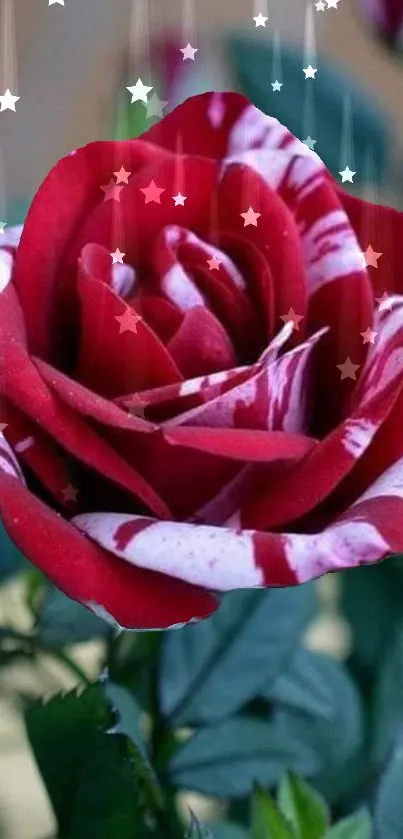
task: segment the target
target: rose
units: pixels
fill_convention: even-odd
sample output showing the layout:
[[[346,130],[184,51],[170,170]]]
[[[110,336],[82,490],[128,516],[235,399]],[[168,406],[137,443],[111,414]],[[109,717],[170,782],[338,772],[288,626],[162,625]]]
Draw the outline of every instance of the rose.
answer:
[[[127,628],[167,627],[207,616],[219,605],[219,592],[241,587],[295,585],[330,571],[376,561],[403,548],[403,298],[399,294],[402,223],[398,212],[365,204],[340,190],[315,153],[236,93],[211,93],[189,99],[137,141],[93,143],[58,162],[39,190],[28,214],[19,246],[5,241],[1,262],[0,322],[2,422],[0,473],[0,513],[7,532],[24,554],[69,595]]]

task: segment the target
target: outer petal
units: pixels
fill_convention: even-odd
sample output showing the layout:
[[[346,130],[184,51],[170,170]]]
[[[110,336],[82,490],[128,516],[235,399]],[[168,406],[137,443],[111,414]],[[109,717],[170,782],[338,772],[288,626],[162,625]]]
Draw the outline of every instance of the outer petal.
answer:
[[[169,522],[162,522],[119,514],[97,513],[77,516],[74,520],[78,527],[98,543],[128,562],[139,567],[156,570],[198,585],[211,586],[218,590],[225,591],[244,587],[281,586],[303,583],[329,572],[376,562],[389,554],[403,550],[403,458],[387,471],[341,519],[321,532],[312,534],[288,533],[264,533],[255,531]]]
[[[377,261],[377,267],[369,266],[368,271],[376,296],[382,296],[385,291],[390,295],[403,293],[403,280],[401,268],[401,261],[403,230],[403,214],[392,208],[367,202],[349,194],[339,188],[339,197],[353,227],[363,252],[365,252],[370,244],[375,253],[382,254]]]
[[[121,561],[89,540],[72,524],[65,520],[31,494],[13,475],[18,476],[18,466],[13,469],[14,457],[0,440],[0,517],[10,537],[21,551],[72,599],[78,600],[101,616],[109,619],[125,629],[163,629],[207,617],[218,606],[218,601],[209,593],[169,577],[133,567]]]

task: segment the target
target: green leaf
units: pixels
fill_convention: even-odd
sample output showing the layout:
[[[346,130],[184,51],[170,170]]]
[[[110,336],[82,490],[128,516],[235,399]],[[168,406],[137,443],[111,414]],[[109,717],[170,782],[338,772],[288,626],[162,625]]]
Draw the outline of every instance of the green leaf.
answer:
[[[191,810],[191,822],[188,830],[186,833],[185,839],[213,839],[213,837],[210,829],[203,825],[201,823],[195,814]]]
[[[36,630],[42,643],[51,647],[57,647],[85,641],[98,637],[105,637],[110,631],[110,627],[107,623],[76,601],[72,600],[54,586],[50,585],[46,588],[45,595],[37,617]]]
[[[233,822],[209,822],[208,827],[211,829],[214,839],[248,839],[248,835],[245,829]]]
[[[342,820],[330,829],[323,839],[372,839],[373,832],[371,820],[367,810],[364,809],[359,812]]]
[[[288,733],[289,738],[295,738],[302,742],[316,754],[321,768],[312,779],[315,786],[329,801],[336,801],[355,786],[358,779],[357,766],[362,757],[364,742],[364,720],[361,700],[354,683],[344,665],[330,658],[319,656],[315,666],[315,676],[312,680],[312,685],[318,683],[318,700],[321,702],[327,694],[327,708],[322,707],[322,713],[308,713],[301,709],[301,694],[299,694],[293,708],[293,683],[298,681],[301,661],[297,659],[297,667],[295,672],[295,660],[291,666],[280,692],[286,704],[277,703],[277,720]]]
[[[7,579],[21,570],[24,566],[24,558],[18,549],[10,539],[2,524],[0,523],[0,583],[3,583]]]
[[[64,696],[59,695],[46,704],[36,704],[26,712],[26,722],[28,735],[41,773],[49,794],[63,839],[106,839],[136,839],[140,836],[141,804],[144,792],[138,778],[136,763],[139,759],[139,754],[125,736],[113,732],[114,719],[101,685],[95,685],[81,694],[71,693]]]
[[[374,767],[380,767],[389,756],[399,729],[403,722],[403,709],[402,705],[403,687],[403,624],[401,621],[396,631],[394,643],[385,651],[384,660],[380,667],[374,694],[374,707],[373,740],[371,754]]]
[[[402,839],[403,835],[403,741],[402,738],[393,754],[392,758],[380,783],[375,809],[375,828],[377,839]]]
[[[353,660],[363,673],[371,673],[383,659],[385,650],[393,643],[397,627],[403,617],[403,599],[401,595],[401,573],[393,560],[388,559],[387,562],[351,569],[341,575],[342,583],[341,606],[352,630],[352,654]]]
[[[276,716],[273,720],[267,721],[240,716],[223,722],[219,725],[200,729],[185,743],[179,747],[170,762],[170,777],[172,782],[179,787],[198,791],[207,795],[225,797],[236,797],[248,794],[256,783],[269,786],[277,785],[287,768],[299,774],[312,775],[319,769],[320,761],[312,748],[296,738],[288,735],[287,728],[277,722]]]
[[[295,839],[295,834],[289,822],[279,808],[267,793],[259,788],[255,788],[252,800],[252,832],[251,839]]]
[[[208,620],[166,635],[164,639],[160,688],[161,708],[172,724],[195,723],[212,723],[232,714],[257,694],[263,686],[273,683],[290,663],[303,631],[315,610],[315,589],[311,584],[295,588],[266,590],[236,591],[226,595],[219,610]]]
[[[325,800],[309,785],[303,780],[287,773],[282,781],[279,792],[279,804],[284,815],[293,826],[297,839],[322,839],[329,825],[329,812]]]
[[[340,671],[341,665],[333,658],[301,648],[294,657],[288,670],[281,674],[274,684],[269,684],[262,690],[262,696],[273,702],[279,703],[326,720],[334,720],[335,712],[335,695],[334,686],[335,682],[340,680]]]

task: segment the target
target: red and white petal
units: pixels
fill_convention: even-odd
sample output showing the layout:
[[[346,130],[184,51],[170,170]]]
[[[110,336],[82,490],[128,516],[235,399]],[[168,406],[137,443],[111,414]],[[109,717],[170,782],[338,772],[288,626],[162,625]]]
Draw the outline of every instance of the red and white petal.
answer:
[[[225,591],[241,588],[261,587],[265,585],[291,585],[297,582],[295,575],[286,565],[279,535],[259,534],[249,531],[238,531],[234,529],[175,522],[158,522],[154,520],[114,513],[93,513],[76,516],[73,520],[76,526],[98,543],[127,562],[141,568],[152,569],[212,590]]]
[[[6,288],[11,280],[13,265],[13,257],[7,250],[0,248],[0,295]]]
[[[0,518],[9,536],[24,555],[72,599],[77,600],[100,615],[123,628],[132,629],[163,629],[207,617],[218,607],[218,601],[209,592],[201,590],[175,579],[134,567],[119,560],[87,538],[73,525],[44,504],[3,468],[3,460],[0,456]]]
[[[0,432],[0,469],[6,474],[23,481],[22,471],[17,458],[13,450],[2,432]]]
[[[203,405],[188,411],[166,422],[165,427],[180,426],[196,426],[224,428],[243,428],[267,430],[280,430],[305,433],[308,421],[306,399],[307,392],[306,377],[313,349],[324,333],[323,330],[273,362],[272,347],[267,349],[258,363],[251,368],[251,375],[244,381]],[[290,333],[288,328],[280,340]],[[272,343],[277,350],[278,342]]]

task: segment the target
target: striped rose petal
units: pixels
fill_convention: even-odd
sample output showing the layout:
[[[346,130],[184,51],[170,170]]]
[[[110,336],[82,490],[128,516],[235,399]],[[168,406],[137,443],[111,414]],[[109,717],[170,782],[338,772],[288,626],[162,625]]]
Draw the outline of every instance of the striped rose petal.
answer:
[[[116,626],[128,629],[164,629],[207,617],[218,607],[218,601],[211,594],[176,579],[133,567],[121,561],[89,540],[71,523],[64,519],[25,488],[17,478],[19,471],[12,452],[0,433],[0,516],[7,533],[18,548],[50,579],[71,598],[78,601]]]
[[[205,587],[225,591],[241,588],[293,585],[306,582],[326,573],[376,562],[389,554],[403,550],[403,457],[371,487],[336,523],[317,534],[272,533],[172,522],[157,522],[151,519],[112,513],[95,513],[76,516],[73,520],[77,527],[99,544],[136,567],[149,569]]]

